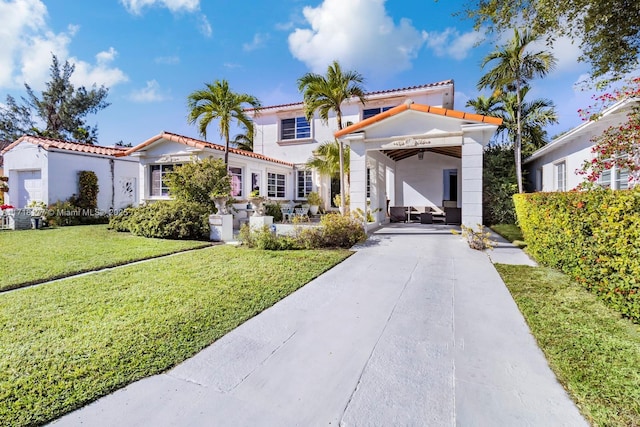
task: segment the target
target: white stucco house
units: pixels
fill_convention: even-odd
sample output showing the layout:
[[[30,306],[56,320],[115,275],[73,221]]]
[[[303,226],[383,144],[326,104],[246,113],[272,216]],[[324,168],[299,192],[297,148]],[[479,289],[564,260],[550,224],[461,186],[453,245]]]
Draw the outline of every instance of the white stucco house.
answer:
[[[324,124],[317,116],[310,122],[305,119],[303,102],[265,107],[253,117],[255,125],[254,151],[293,163],[295,170],[295,199],[304,200],[306,188],[318,191],[328,206],[334,195],[339,192],[339,183],[305,169],[305,164],[315,150],[321,143],[339,138],[351,149],[351,166],[350,188],[351,208],[374,211],[376,225],[387,221],[387,206],[418,207],[442,207],[446,205],[461,209],[463,223],[473,227],[482,222],[482,157],[483,149],[501,122],[497,119],[453,110],[454,98],[454,81],[446,81],[406,88],[368,93],[365,106],[355,98],[344,103],[342,109],[344,125],[349,125],[339,133],[335,114]]]
[[[528,172],[529,188],[534,191],[567,191],[575,188],[584,181],[584,176],[579,175],[576,171],[581,169],[584,162],[593,159],[592,149],[594,145],[592,139],[601,134],[611,126],[617,126],[627,121],[627,116],[631,109],[640,105],[640,98],[631,98],[619,101],[606,109],[602,113],[596,120],[590,120],[585,122],[555,139],[523,160],[523,165]],[[603,174],[599,182],[602,186],[614,189],[624,189],[628,187],[629,172],[615,167]]]
[[[118,209],[138,203],[137,185],[138,165],[137,159],[123,156],[124,148],[90,145],[32,136],[23,136],[6,147],[2,152],[4,159],[4,174],[9,177],[9,191],[5,196],[5,203],[10,204],[17,208],[24,208],[32,201],[40,201],[49,205],[59,201],[63,201],[78,193],[78,172],[83,171],[92,171],[96,173],[99,187],[98,200],[98,209],[106,212],[112,209]]]

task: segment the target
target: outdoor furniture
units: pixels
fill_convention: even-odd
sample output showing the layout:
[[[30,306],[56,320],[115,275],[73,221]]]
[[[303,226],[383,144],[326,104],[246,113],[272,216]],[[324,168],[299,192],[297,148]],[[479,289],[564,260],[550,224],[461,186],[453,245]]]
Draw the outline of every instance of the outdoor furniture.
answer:
[[[298,216],[305,216],[308,214],[309,210],[309,208],[303,207],[301,208],[295,208],[295,215]]]
[[[407,220],[407,214],[406,207],[400,206],[392,206],[394,207],[390,207],[390,221],[393,222],[406,222]]]
[[[431,212],[424,212],[420,214],[420,223],[423,224],[432,224],[433,222],[433,216]]]
[[[460,225],[461,223],[461,208],[453,207],[445,207],[445,224],[451,224]]]
[[[292,218],[294,213],[294,208],[286,206],[282,206],[280,207],[282,214],[282,220],[283,222],[287,222],[291,221]]]

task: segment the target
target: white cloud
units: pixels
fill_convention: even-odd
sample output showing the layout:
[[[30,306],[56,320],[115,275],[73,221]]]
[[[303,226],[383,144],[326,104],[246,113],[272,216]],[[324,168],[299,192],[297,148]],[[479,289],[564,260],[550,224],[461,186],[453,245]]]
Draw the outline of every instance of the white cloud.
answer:
[[[268,39],[270,35],[266,34],[256,33],[253,38],[251,42],[243,44],[243,50],[246,51],[251,51],[264,47],[265,43]]]
[[[99,86],[102,85],[109,87],[128,81],[128,77],[120,69],[110,67],[110,63],[114,60],[117,55],[117,51],[111,46],[108,51],[99,52],[96,56],[96,64],[94,65],[88,63],[80,60],[75,57],[69,58],[69,62],[75,65],[75,73],[71,76],[71,80],[74,85],[80,86],[80,85],[89,87],[95,83]]]
[[[470,50],[479,42],[484,38],[483,33],[476,31],[471,31],[461,34],[454,28],[448,28],[442,32],[424,32],[423,35],[426,40],[428,47],[432,49],[437,56],[442,57],[447,56],[457,60],[461,60],[466,58]]]
[[[188,12],[194,12],[200,9],[200,0],[120,0],[129,13],[140,15],[145,7],[164,7],[175,13],[183,11]]]
[[[174,65],[180,63],[180,59],[179,57],[174,55],[175,56],[156,57],[153,61],[158,64],[170,65]]]
[[[199,16],[199,22],[198,27],[201,33],[207,37],[211,37],[212,33],[212,28],[209,22],[207,17],[203,14]]]
[[[130,95],[130,99],[135,102],[144,103],[159,102],[163,101],[168,98],[160,92],[160,85],[156,80],[146,81],[146,87],[138,90],[134,90]]]
[[[355,69],[361,73],[378,77],[392,74],[411,68],[413,60],[424,43],[423,35],[413,27],[411,21],[403,17],[397,26],[388,15],[384,6],[385,0],[324,0],[319,7],[305,7],[302,12],[311,29],[296,28],[289,36],[289,49],[293,56],[307,65],[312,71],[320,73],[325,71],[327,66],[336,58],[345,69]]]
[[[226,68],[231,69],[241,68],[242,66],[240,64],[234,63],[225,63],[222,65]]]
[[[54,33],[47,24],[47,8],[41,0],[22,0],[13,2],[0,1],[0,16],[4,17],[0,31],[0,88],[20,88],[26,81],[34,90],[42,90],[49,77],[49,70],[53,53],[62,65],[67,58],[76,65],[76,71],[72,77],[73,82],[82,81],[86,86],[95,82],[82,80],[82,71],[85,70],[85,76],[95,76],[98,84],[107,83],[116,84],[126,80],[124,73],[117,68],[111,67],[110,63],[117,52],[113,49],[99,53],[96,57],[97,65],[92,65],[69,56],[69,43],[78,32],[80,27],[76,25],[69,25],[66,31]]]
[[[281,31],[286,31],[290,30],[294,27],[294,23],[291,21],[288,22],[278,23],[275,24],[275,29]]]
[[[555,38],[551,45],[547,45],[546,39],[542,39],[532,44],[531,50],[536,51],[549,51],[553,53],[557,61],[555,69],[555,73],[568,73],[579,72],[588,69],[588,66],[584,63],[577,60],[582,54],[579,41],[572,42],[570,38],[566,36]]]

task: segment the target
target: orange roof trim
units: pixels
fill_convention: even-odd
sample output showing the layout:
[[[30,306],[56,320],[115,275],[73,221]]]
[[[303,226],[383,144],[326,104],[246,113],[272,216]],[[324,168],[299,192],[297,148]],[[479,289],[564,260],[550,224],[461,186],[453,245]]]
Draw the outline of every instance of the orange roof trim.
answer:
[[[454,118],[496,125],[502,125],[502,119],[495,117],[485,116],[477,114],[420,104],[410,104],[404,103],[395,107],[347,127],[334,133],[335,137],[340,137],[359,130],[368,126],[396,115],[408,110],[412,110]]]
[[[65,141],[42,137],[25,135],[21,137],[6,147],[1,153],[4,154],[22,142],[28,142],[42,147],[46,150],[53,148],[57,149],[109,156],[121,156],[126,150],[126,148],[120,147],[107,147],[96,145]]]
[[[225,148],[224,146],[168,132],[165,131],[160,134],[155,136],[140,144],[123,152],[122,155],[129,155],[151,145],[159,140],[163,139],[183,144],[192,147],[200,149],[208,148],[224,152]],[[287,166],[293,167],[293,164],[252,152],[229,147],[229,153],[235,154],[280,164]]]

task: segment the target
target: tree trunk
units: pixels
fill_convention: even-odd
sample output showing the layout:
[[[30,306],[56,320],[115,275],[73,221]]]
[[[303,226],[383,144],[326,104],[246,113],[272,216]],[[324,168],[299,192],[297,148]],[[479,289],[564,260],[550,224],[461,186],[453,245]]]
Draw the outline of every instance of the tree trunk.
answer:
[[[516,115],[517,121],[517,130],[516,139],[514,147],[514,151],[516,174],[518,190],[519,193],[523,193],[522,166],[521,161],[522,163],[521,152],[522,147],[521,132],[521,108],[520,87],[520,83],[519,78],[516,83],[517,111]]]
[[[343,144],[341,140],[339,140],[339,157],[340,179],[340,204],[341,212],[345,215],[347,214],[346,207],[346,203],[344,169],[344,149]],[[336,111],[336,116],[338,123],[338,130],[342,130],[342,119],[340,110]]]
[[[229,136],[228,131],[225,135],[225,139],[226,141],[225,146],[224,163],[228,170],[228,162],[229,144]]]

